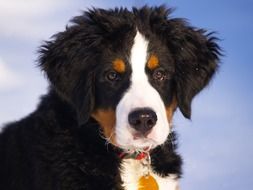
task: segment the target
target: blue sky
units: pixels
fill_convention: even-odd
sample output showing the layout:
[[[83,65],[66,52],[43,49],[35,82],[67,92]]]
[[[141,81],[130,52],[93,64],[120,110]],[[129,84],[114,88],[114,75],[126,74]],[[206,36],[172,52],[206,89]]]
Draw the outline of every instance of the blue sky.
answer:
[[[252,47],[253,41],[252,35],[253,31],[253,0],[239,0],[194,0],[190,1],[176,0],[163,1],[159,0],[141,1],[127,0],[113,0],[109,1],[99,0],[53,0],[0,0],[0,126],[9,121],[17,120],[34,110],[39,100],[40,96],[46,92],[47,84],[44,76],[36,66],[37,50],[43,40],[48,40],[51,35],[62,30],[72,16],[80,14],[80,10],[93,6],[105,8],[119,6],[139,6],[143,4],[156,5],[163,3],[177,8],[172,16],[186,18],[195,26],[217,31],[221,46],[224,50],[225,55],[222,59],[222,63],[219,71],[212,83],[201,94],[197,96],[193,103],[193,116],[191,122],[184,119],[180,112],[176,113],[174,122],[176,131],[178,131],[180,146],[179,151],[185,160],[184,169],[184,175],[181,181],[182,190],[187,189],[224,190],[253,189],[253,166],[252,162],[253,154],[253,129],[251,125],[253,121],[252,115],[253,111],[253,77],[252,72],[253,66],[251,62],[253,53]]]

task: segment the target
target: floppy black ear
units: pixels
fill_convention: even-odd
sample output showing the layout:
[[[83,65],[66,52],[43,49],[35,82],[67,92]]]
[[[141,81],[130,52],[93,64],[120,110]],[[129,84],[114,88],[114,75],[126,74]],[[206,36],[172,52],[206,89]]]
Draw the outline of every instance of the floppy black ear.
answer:
[[[56,91],[58,95],[70,103],[76,111],[78,120],[81,125],[86,122],[90,116],[93,106],[94,102],[93,97],[93,62],[96,62],[96,58],[92,57],[88,54],[90,47],[87,43],[87,37],[80,36],[80,32],[73,27],[69,29],[67,28],[65,32],[60,33],[54,36],[55,39],[49,42],[47,42],[41,47],[40,52],[40,60],[39,58],[40,65],[39,65],[46,74],[50,82],[51,88]]]
[[[178,19],[173,19],[168,22],[170,31],[168,41],[168,46],[172,53],[175,61],[175,65],[176,71],[175,75],[176,93],[179,108],[183,114],[187,118],[191,118],[191,104],[193,97],[203,89],[208,83],[213,76],[218,66],[220,51],[220,49],[216,42],[217,38],[213,37],[213,33],[207,34],[205,30],[198,30],[192,27],[189,27],[185,21]]]

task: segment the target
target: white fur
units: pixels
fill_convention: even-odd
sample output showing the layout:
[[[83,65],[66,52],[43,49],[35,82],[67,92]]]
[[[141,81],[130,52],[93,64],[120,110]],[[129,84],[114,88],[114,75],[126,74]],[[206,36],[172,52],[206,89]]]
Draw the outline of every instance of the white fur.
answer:
[[[149,42],[145,38],[144,36],[137,31],[131,51],[130,59],[130,63],[132,68],[131,83],[130,87],[127,92],[126,92],[117,106],[116,111],[116,124],[115,131],[116,143],[121,147],[127,149],[134,149],[148,147],[154,147],[163,143],[164,143],[170,131],[169,124],[167,119],[165,107],[163,102],[159,94],[154,87],[152,87],[145,72],[145,69],[148,57],[148,46]],[[156,112],[157,116],[157,123],[153,128],[150,134],[144,139],[139,139],[135,140],[131,132],[133,130],[128,122],[128,116],[131,111],[137,108],[141,108],[143,107],[148,107],[152,109]]]
[[[140,161],[132,159],[125,159],[122,164],[122,168],[121,177],[123,181],[123,186],[125,190],[137,190],[138,188],[138,181],[141,176],[142,178],[142,166],[140,162]],[[159,188],[159,190],[178,190],[178,180],[176,176],[174,175],[170,175],[167,177],[163,178],[151,171],[150,173],[156,180],[158,184]]]

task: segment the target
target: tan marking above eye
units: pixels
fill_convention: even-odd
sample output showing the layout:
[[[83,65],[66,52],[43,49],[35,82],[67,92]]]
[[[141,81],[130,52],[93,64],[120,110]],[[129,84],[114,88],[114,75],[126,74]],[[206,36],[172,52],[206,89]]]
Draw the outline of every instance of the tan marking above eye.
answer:
[[[147,65],[147,67],[151,70],[153,70],[159,66],[159,60],[157,56],[153,54],[152,54],[149,59]]]
[[[113,63],[113,68],[116,72],[121,73],[125,72],[126,68],[125,62],[121,59],[118,58],[114,60]]]
[[[114,111],[111,109],[97,109],[96,111],[91,114],[91,115],[100,125],[103,131],[103,133],[104,137],[108,140],[113,144],[117,144],[115,142],[115,128],[116,118],[115,111]]]

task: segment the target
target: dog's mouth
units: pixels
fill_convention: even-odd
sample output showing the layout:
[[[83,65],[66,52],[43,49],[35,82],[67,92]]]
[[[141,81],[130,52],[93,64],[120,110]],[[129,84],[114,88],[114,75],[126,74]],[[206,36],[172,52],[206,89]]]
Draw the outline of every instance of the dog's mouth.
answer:
[[[114,138],[114,143],[113,144],[121,149],[128,150],[140,150],[153,149],[162,144],[165,142],[168,136],[169,131],[164,131],[161,135],[161,131],[159,126],[156,126],[151,132],[147,133],[142,133],[132,130],[120,130],[116,131]]]
[[[133,151],[141,152],[145,151],[150,150],[158,146],[160,144],[158,143],[152,139],[144,137],[137,136],[139,137],[133,136],[133,139],[128,142],[123,144],[117,143],[114,144],[114,145],[123,150],[129,152],[135,152]]]

